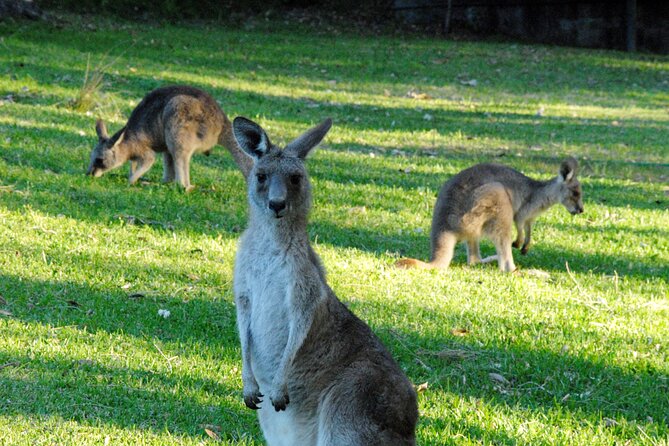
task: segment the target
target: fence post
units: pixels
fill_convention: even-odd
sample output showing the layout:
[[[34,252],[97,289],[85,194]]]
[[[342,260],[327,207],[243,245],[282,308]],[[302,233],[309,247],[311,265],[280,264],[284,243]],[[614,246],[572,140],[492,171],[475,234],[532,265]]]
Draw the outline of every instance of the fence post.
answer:
[[[626,50],[629,52],[636,52],[636,39],[637,29],[636,25],[637,15],[637,4],[636,0],[626,0],[625,20],[626,22]]]

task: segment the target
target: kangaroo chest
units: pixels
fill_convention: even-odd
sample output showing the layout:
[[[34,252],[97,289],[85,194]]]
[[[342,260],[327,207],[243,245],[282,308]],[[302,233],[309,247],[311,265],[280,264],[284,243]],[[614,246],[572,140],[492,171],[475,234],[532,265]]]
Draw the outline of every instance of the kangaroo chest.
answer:
[[[265,252],[263,257],[255,257],[259,260],[249,266],[247,276],[251,314],[250,328],[252,337],[251,350],[252,365],[257,379],[261,387],[269,385],[275,373],[287,343],[290,324],[289,292],[292,285],[291,265],[285,260],[286,256],[277,249],[270,248]]]

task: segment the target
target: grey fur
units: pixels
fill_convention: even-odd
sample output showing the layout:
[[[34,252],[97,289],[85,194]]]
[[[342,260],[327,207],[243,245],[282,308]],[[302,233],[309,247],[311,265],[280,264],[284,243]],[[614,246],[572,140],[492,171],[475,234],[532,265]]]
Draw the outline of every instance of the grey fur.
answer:
[[[134,184],[155,162],[156,154],[161,153],[163,157],[163,181],[168,182],[175,181],[187,190],[191,189],[189,168],[191,156],[198,151],[208,155],[214,145],[221,144],[229,150],[246,179],[253,163],[239,147],[232,133],[231,123],[216,101],[207,93],[194,87],[184,86],[170,86],[154,90],[147,95],[133,111],[125,127],[109,137],[106,127],[100,119],[96,124],[96,131],[98,135],[98,143],[91,153],[87,174],[97,177],[130,161],[130,172],[129,183]]]
[[[233,123],[234,133],[240,145],[255,161],[248,179],[249,208],[250,215],[248,227],[239,241],[234,274],[234,287],[238,327],[242,350],[242,374],[244,401],[249,408],[256,409],[264,436],[269,445],[311,446],[414,445],[417,416],[416,393],[408,379],[371,329],[340,302],[326,282],[325,272],[308,239],[307,223],[311,202],[311,188],[303,160],[322,139],[332,125],[329,119],[305,133],[282,150],[272,144],[260,126],[244,118],[236,118]]]
[[[397,262],[397,266],[405,268],[447,268],[452,260],[455,245],[460,241],[466,241],[468,264],[497,260],[501,271],[515,271],[511,247],[521,247],[521,254],[527,254],[530,245],[532,226],[536,218],[554,204],[562,203],[572,215],[583,213],[582,193],[580,183],[576,178],[577,162],[573,157],[568,157],[561,165],[557,176],[549,181],[534,180],[511,168],[495,164],[480,164],[461,171],[442,186],[438,196],[433,215],[431,235],[431,261],[427,263],[414,259],[403,259]],[[485,234],[495,243],[497,255],[481,259],[478,240]],[[512,245],[512,228],[515,223],[517,236]]]

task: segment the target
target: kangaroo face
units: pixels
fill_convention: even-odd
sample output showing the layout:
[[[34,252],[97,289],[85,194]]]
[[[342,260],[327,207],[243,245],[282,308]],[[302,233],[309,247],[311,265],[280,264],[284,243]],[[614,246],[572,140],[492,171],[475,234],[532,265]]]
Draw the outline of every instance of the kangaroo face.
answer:
[[[89,166],[87,171],[87,175],[91,175],[95,177],[100,177],[106,172],[123,164],[125,160],[118,156],[118,145],[122,139],[122,135],[115,140],[109,137],[104,123],[99,119],[96,124],[96,131],[98,135],[98,142],[91,153]]]
[[[242,149],[254,159],[254,165],[249,176],[249,201],[252,207],[261,214],[276,219],[293,216],[301,218],[307,215],[311,202],[311,189],[304,163],[305,158],[312,149],[317,146],[331,127],[332,121],[327,119],[317,126],[307,131],[290,143],[282,150],[272,144],[264,130],[257,124],[243,117],[237,117],[233,123],[234,136]]]
[[[580,214],[584,212],[584,208],[582,200],[582,192],[580,183],[576,178],[577,162],[573,157],[569,157],[561,164],[558,179],[561,185],[560,190],[560,201],[572,215]]]
[[[582,200],[582,192],[580,182],[575,180],[568,184],[565,185],[565,191],[562,198],[561,202],[569,212],[573,215],[580,214],[584,212],[584,208]]]
[[[304,163],[298,158],[275,149],[275,153],[271,153],[258,160],[249,179],[251,190],[251,202],[257,210],[273,218],[281,218],[293,214],[304,215],[308,210],[311,201],[310,186]]]

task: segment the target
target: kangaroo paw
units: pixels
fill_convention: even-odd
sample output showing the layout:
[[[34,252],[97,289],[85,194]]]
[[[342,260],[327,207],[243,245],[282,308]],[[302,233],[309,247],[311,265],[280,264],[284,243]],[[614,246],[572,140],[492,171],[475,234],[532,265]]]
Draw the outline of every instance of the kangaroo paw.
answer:
[[[286,388],[285,390],[278,392],[278,394],[269,398],[276,411],[278,412],[286,409],[286,407],[289,403],[289,397]]]
[[[247,394],[244,395],[244,399],[245,405],[249,408],[253,410],[257,410],[259,409],[258,404],[262,403],[262,399],[263,395],[258,391],[254,391],[254,392]]]

